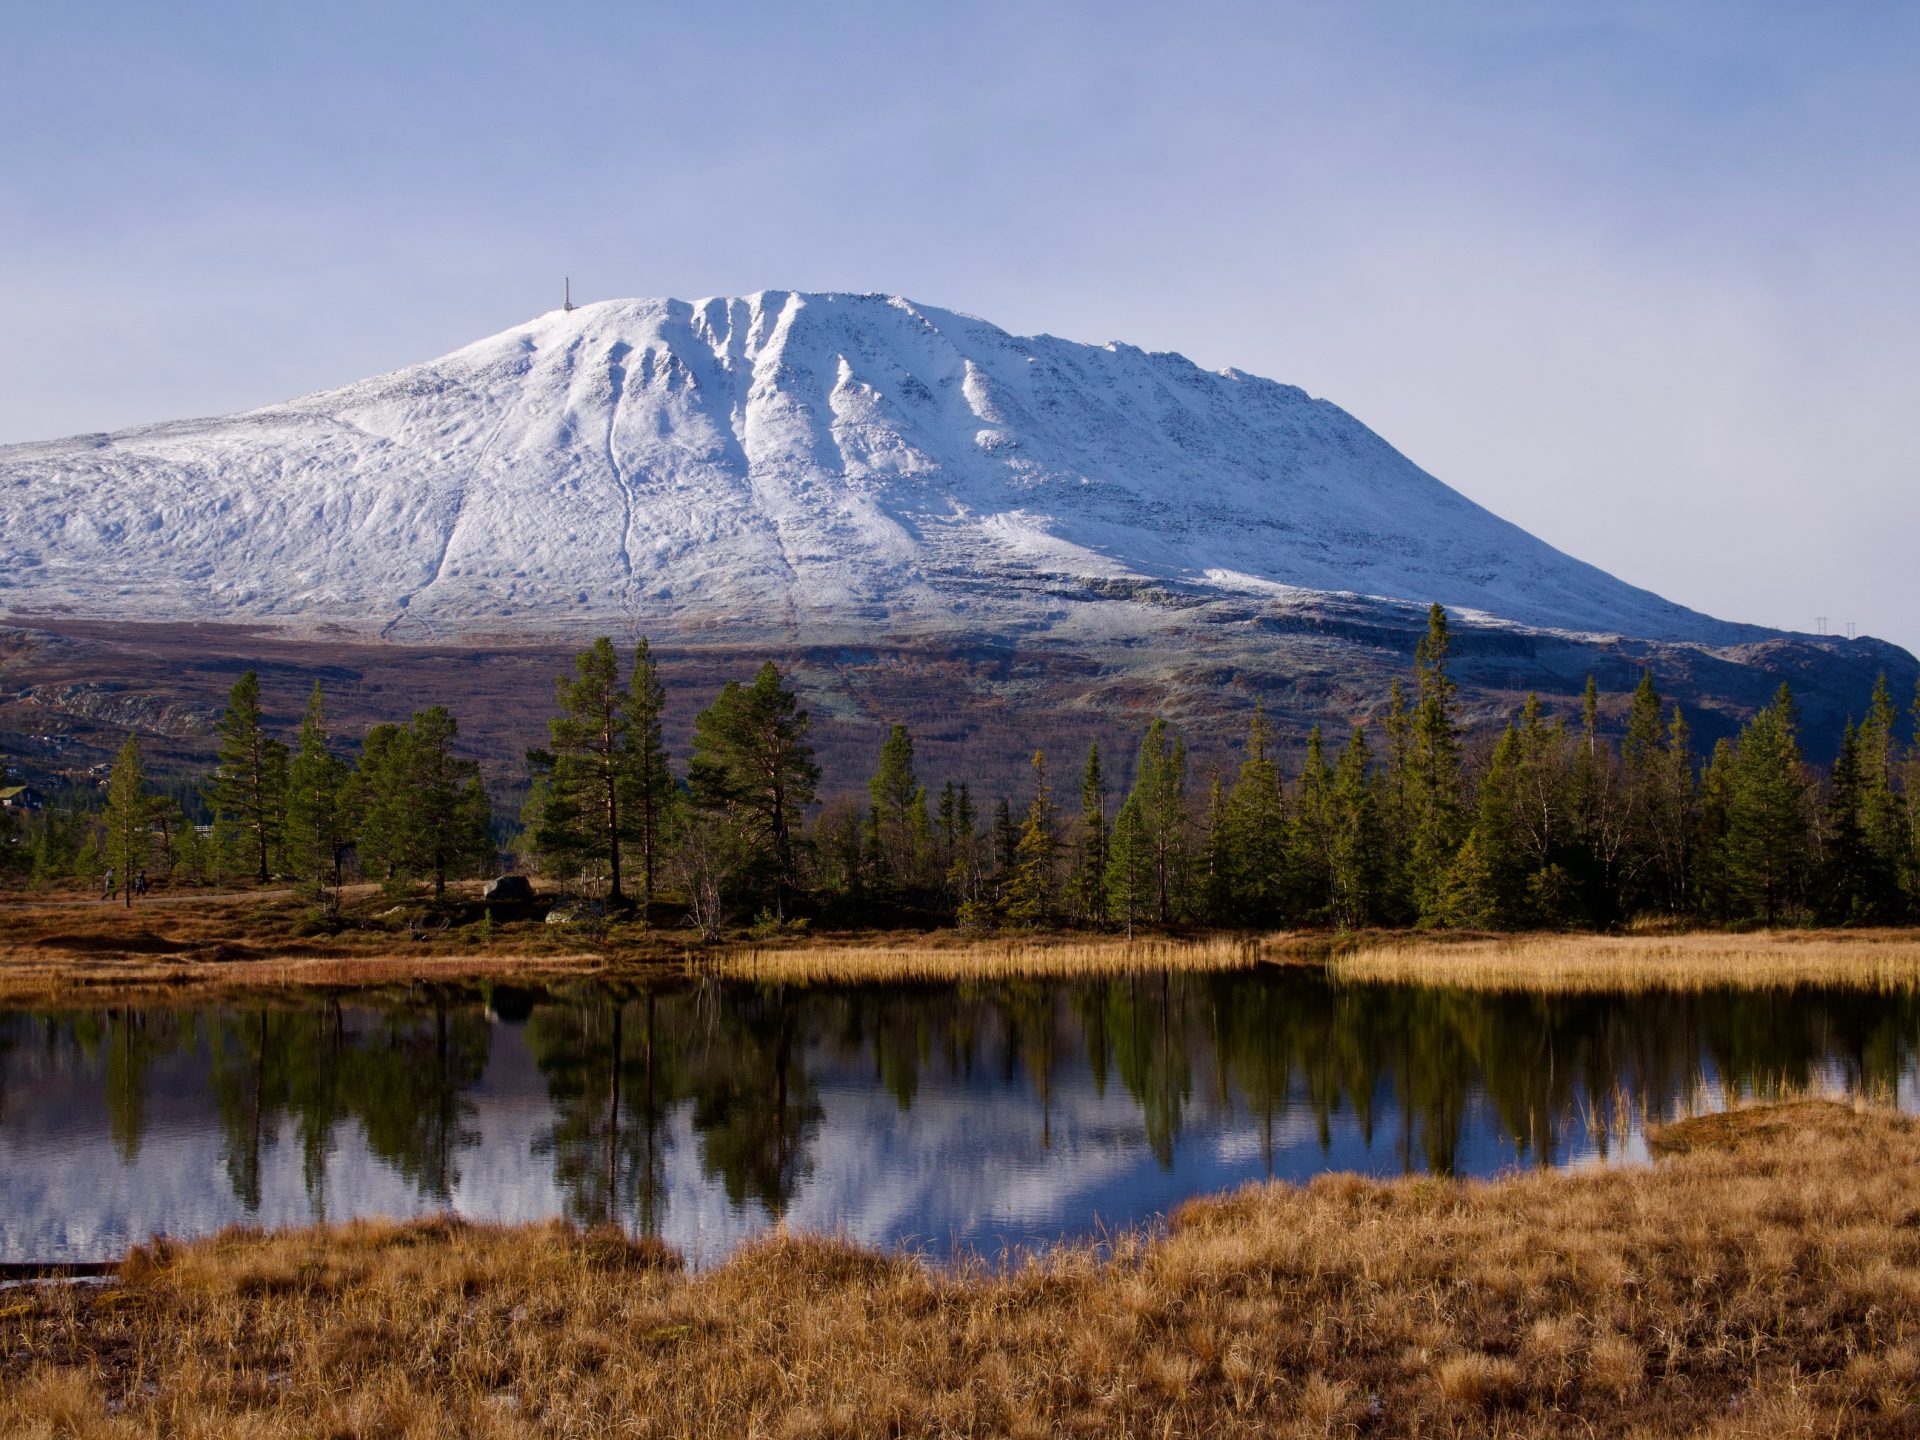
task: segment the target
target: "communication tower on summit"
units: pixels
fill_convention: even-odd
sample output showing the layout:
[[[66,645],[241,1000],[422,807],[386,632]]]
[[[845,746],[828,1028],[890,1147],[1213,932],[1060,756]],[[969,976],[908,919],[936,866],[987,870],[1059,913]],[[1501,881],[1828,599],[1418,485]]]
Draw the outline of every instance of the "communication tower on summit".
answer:
[[[563,312],[571,312],[575,307],[572,305],[570,297],[570,277],[564,277],[564,286]]]

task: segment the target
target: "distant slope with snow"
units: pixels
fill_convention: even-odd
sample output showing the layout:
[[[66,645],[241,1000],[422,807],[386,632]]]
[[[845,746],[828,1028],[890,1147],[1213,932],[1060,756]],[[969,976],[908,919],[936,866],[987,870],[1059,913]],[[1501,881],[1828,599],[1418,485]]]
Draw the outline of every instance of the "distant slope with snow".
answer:
[[[1335,405],[1240,371],[1206,372],[1178,355],[1013,336],[981,320],[888,297],[767,292],[741,299],[613,301],[552,313],[429,363],[242,415],[0,448],[0,609],[118,618],[257,620],[437,634],[620,625],[666,635],[880,636],[1114,634],[1147,626],[1154,606],[1227,602],[1243,613],[1300,608],[1326,592],[1447,606],[1525,627],[1723,644],[1763,635],[1677,606],[1561,553],[1447,488]]]

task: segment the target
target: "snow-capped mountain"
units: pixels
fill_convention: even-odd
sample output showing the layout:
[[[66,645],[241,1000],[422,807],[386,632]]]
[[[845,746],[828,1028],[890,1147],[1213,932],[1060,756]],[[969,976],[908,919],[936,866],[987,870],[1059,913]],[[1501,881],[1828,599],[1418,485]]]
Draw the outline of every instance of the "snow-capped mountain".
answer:
[[[982,320],[885,296],[765,292],[740,299],[611,301],[548,314],[432,362],[246,414],[0,448],[0,609],[113,618],[267,620],[419,635],[621,626],[667,636],[1116,635],[1147,626],[1153,612],[1212,605],[1243,617],[1285,612],[1337,595],[1447,604],[1471,621],[1682,642],[1728,643],[1760,635],[1666,602],[1557,551],[1450,490],[1337,406],[1241,371],[1206,372],[1179,355],[1011,335]]]

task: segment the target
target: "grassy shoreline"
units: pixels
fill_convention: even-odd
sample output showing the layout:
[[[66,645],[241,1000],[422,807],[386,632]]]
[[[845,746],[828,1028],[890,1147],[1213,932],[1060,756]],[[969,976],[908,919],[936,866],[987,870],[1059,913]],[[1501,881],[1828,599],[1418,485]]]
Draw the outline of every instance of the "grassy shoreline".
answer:
[[[437,1221],[226,1235],[187,1246],[137,1249],[113,1287],[49,1286],[0,1294],[0,1431],[17,1436],[406,1435],[1343,1435],[1910,1435],[1920,1421],[1920,1125],[1889,1112],[1805,1100],[1680,1123],[1657,1134],[1652,1167],[1514,1175],[1489,1182],[1325,1176],[1306,1187],[1260,1186],[1182,1207],[1165,1237],[1060,1246],[1008,1269],[969,1266],[948,1272],[829,1239],[777,1236],[695,1275],[655,1243],[549,1225],[501,1228]]]
[[[73,897],[0,901],[0,1003],[23,1004],[286,990],[339,990],[399,984],[690,975],[791,984],[917,982],[1236,969],[1262,963],[1318,965],[1344,983],[1420,983],[1475,988],[1562,991],[1824,984],[1882,989],[1920,984],[1920,930],[1488,935],[1412,932],[1143,935],[1135,939],[1088,932],[977,935],[951,931],[860,931],[703,942],[689,929],[628,923],[550,926],[535,920],[485,920],[475,892],[458,898],[468,918],[450,924],[419,901],[394,904],[366,887],[351,898],[347,924],[316,926],[309,907],[285,891],[172,897],[127,908]]]

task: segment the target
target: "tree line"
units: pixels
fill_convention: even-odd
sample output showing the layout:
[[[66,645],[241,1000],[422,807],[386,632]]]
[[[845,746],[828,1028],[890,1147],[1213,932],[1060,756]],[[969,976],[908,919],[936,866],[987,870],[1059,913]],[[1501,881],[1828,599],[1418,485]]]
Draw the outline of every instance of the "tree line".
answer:
[[[1920,917],[1920,693],[1903,718],[1881,678],[1827,771],[1817,772],[1801,752],[1794,698],[1786,685],[1735,737],[1698,756],[1684,715],[1642,675],[1620,739],[1601,733],[1599,694],[1591,679],[1577,714],[1557,715],[1531,696],[1487,751],[1470,754],[1460,717],[1446,611],[1433,605],[1408,683],[1395,682],[1383,713],[1337,737],[1313,729],[1294,773],[1283,774],[1264,712],[1255,706],[1237,769],[1196,782],[1183,738],[1165,718],[1148,724],[1126,785],[1116,787],[1097,743],[1078,767],[1077,805],[1064,800],[1045,752],[1035,750],[1023,794],[980,798],[963,779],[929,789],[906,726],[891,726],[860,799],[842,793],[822,805],[807,710],[775,664],[724,688],[696,718],[683,765],[663,741],[664,684],[645,640],[624,669],[610,639],[597,639],[558,682],[547,744],[526,754],[531,789],[520,815],[520,858],[558,886],[646,916],[657,899],[676,901],[709,937],[742,919],[772,931],[818,916],[836,923],[956,923],[967,928],[1072,926],[1124,932],[1178,926],[1610,927],[1647,914],[1712,923],[1905,923]],[[334,751],[318,685],[293,745],[266,732],[256,678],[236,683],[221,724],[208,836],[181,822],[178,802],[147,793],[132,738],[114,768],[104,820],[88,843],[125,878],[156,845],[183,852],[169,862],[337,888],[348,866],[395,887],[446,883],[493,864],[492,808],[474,763],[454,756],[457,722],[439,705],[370,731],[352,765]]]

